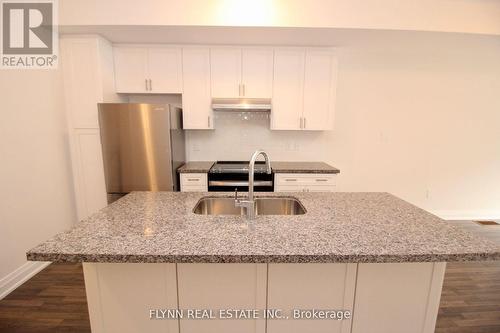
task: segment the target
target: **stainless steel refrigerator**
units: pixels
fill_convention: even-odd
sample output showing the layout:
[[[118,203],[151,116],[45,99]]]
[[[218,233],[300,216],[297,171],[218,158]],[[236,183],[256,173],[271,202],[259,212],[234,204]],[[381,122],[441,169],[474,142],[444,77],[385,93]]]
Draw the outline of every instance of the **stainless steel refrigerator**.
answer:
[[[176,169],[185,162],[185,140],[182,128],[182,110],[172,105],[164,104],[101,103],[98,106],[102,149],[106,184],[109,203],[132,191],[178,191],[179,185]]]

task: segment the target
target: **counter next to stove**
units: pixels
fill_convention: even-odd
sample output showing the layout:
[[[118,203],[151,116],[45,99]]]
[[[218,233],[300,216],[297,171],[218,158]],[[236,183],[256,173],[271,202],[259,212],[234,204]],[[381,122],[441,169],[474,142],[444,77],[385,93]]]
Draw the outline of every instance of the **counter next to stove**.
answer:
[[[271,161],[271,166],[274,173],[329,173],[336,174],[340,172],[340,170],[324,162],[318,162],[314,161],[310,162],[295,162],[279,161],[275,162]],[[217,161],[192,161],[186,163],[177,170],[178,173],[207,173]]]
[[[272,171],[271,175],[266,174],[263,162],[258,161],[256,165],[255,174],[255,190],[263,192],[280,191],[304,192],[311,191],[333,191],[335,187],[335,176],[340,170],[323,162],[284,162],[286,161],[271,162]],[[195,161],[188,162],[177,170],[180,176],[181,191],[185,192],[192,191],[202,192],[207,191],[233,191],[236,189],[242,192],[248,191],[248,161]]]

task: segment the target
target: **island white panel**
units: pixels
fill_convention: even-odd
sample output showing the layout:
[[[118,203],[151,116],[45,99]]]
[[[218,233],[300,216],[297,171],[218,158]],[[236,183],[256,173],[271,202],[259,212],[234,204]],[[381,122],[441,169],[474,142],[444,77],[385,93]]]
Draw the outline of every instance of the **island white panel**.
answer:
[[[178,320],[152,320],[149,316],[149,309],[177,309],[176,272],[175,264],[154,264],[132,263],[127,264],[113,263],[83,263],[87,297],[92,333],[129,333],[146,332],[153,333],[157,332],[178,333]]]
[[[268,281],[268,309],[282,309],[289,318],[284,320],[270,319],[267,325],[267,333],[277,333],[310,332],[320,333],[324,332],[335,333],[345,333],[350,332],[351,320],[311,319],[293,319],[293,309],[299,309],[309,310],[313,309],[330,310],[349,310],[352,314],[357,264],[336,264],[304,263],[302,264],[269,264]]]
[[[266,306],[266,282],[267,268],[266,264],[231,264],[178,264],[178,284],[179,308],[184,310],[191,309],[212,309],[216,311],[220,309],[255,309],[264,310]],[[185,333],[265,333],[265,319],[241,319],[237,320],[223,319],[196,320],[184,318],[180,320],[180,332]]]
[[[434,332],[445,268],[445,263],[369,263],[358,265],[358,272],[352,333],[363,333],[367,332],[376,333],[430,333]]]

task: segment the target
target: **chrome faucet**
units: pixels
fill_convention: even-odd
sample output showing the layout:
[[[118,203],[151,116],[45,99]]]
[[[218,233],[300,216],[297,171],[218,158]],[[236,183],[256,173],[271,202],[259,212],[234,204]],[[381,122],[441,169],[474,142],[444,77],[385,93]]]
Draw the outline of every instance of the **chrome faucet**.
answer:
[[[254,189],[254,176],[255,164],[256,160],[259,155],[263,155],[265,160],[266,168],[266,172],[271,175],[271,167],[269,158],[267,154],[262,150],[256,150],[252,156],[249,163],[249,170],[248,193],[248,199],[244,200],[238,199],[237,190],[235,192],[235,207],[242,207],[246,208],[246,214],[249,219],[255,219],[255,212]]]

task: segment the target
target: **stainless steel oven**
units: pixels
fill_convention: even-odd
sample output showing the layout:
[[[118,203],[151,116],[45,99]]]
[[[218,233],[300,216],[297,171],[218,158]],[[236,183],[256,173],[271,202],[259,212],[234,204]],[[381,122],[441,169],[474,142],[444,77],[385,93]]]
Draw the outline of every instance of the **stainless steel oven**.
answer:
[[[213,165],[208,174],[208,191],[227,191],[231,192],[237,190],[240,192],[244,192],[248,191],[249,163],[248,161],[219,161]],[[256,162],[255,166],[254,183],[254,190],[262,192],[274,192],[273,174],[267,174],[264,162]]]

